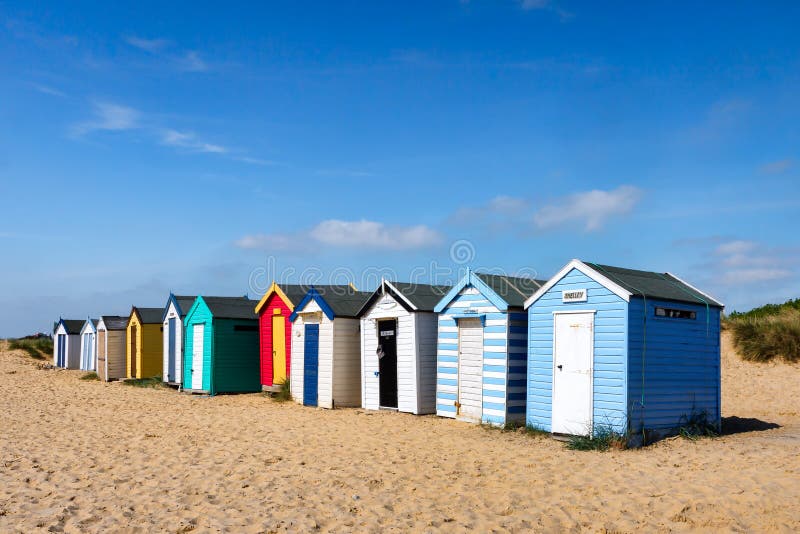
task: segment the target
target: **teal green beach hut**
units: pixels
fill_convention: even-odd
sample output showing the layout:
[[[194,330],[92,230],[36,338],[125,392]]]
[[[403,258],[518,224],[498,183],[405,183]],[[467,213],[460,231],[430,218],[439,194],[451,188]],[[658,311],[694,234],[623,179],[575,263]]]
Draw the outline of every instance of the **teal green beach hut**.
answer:
[[[184,358],[183,389],[193,392],[201,392],[210,394],[256,392],[261,391],[258,317],[254,311],[257,302],[243,297],[208,297],[198,296],[184,319]]]

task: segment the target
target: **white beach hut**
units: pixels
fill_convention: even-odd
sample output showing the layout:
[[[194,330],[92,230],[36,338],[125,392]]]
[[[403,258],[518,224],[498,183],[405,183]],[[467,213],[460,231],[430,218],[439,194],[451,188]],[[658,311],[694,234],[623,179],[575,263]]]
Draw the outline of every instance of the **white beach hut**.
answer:
[[[54,366],[67,369],[79,369],[80,365],[80,353],[81,345],[80,334],[85,321],[79,320],[59,319],[54,330],[54,349],[53,362]]]
[[[435,306],[451,288],[447,286],[391,282],[384,280],[358,313],[361,323],[362,407],[366,409],[391,409],[414,414],[425,414],[436,413],[437,314],[433,312]]]
[[[96,342],[97,326],[98,320],[94,319],[88,319],[84,324],[80,333],[80,369],[86,371],[94,371],[96,368]]]

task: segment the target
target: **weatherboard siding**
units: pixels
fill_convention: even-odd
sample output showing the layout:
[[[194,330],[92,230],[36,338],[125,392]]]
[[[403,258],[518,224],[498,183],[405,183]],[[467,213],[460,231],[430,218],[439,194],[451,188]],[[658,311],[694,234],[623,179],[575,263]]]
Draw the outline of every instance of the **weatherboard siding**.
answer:
[[[162,344],[162,380],[166,382],[169,378],[169,339],[170,331],[169,326],[171,318],[174,319],[175,331],[174,337],[175,347],[175,383],[182,383],[182,376],[184,347],[183,322],[175,306],[174,302],[170,301],[166,316],[162,326],[163,327]]]
[[[430,414],[436,412],[436,374],[438,330],[438,316],[430,312],[416,312],[415,317],[415,326],[417,353],[416,377],[417,383],[417,409],[416,414]]]
[[[60,323],[54,335],[54,360],[53,364],[57,366],[58,335],[62,333],[65,337],[65,360],[63,368],[70,369],[79,369],[80,365],[80,345],[81,343],[79,334],[68,334],[63,324]]]
[[[214,337],[213,318],[209,309],[204,302],[198,299],[192,309],[184,320],[184,351],[187,356],[184,360],[183,371],[183,389],[192,390],[193,326],[197,324],[204,324],[203,347],[203,366],[202,391],[211,392],[211,384],[212,346]]]
[[[261,384],[259,378],[259,356],[257,319],[225,319],[213,318],[213,350],[211,357],[213,368],[209,368],[211,376],[209,378],[210,390],[213,394],[222,393],[240,393],[261,391]]]
[[[378,321],[395,319],[397,323],[396,340],[397,346],[398,411],[419,414],[417,391],[417,336],[415,330],[415,313],[407,311],[390,293],[384,295],[361,317],[362,355],[362,407],[375,410],[379,409],[379,388],[380,378],[376,374],[379,370],[379,362],[377,354],[378,342]]]
[[[333,322],[324,315],[316,302],[312,300],[306,304],[303,310],[297,310],[298,314],[292,325],[292,343],[293,365],[291,373],[291,393],[296,402],[303,404],[304,353],[305,331],[305,324],[319,324],[318,373],[318,406],[332,409],[332,382]]]
[[[552,426],[552,411],[554,312],[578,310],[595,311],[594,323],[593,400],[593,425],[610,425],[621,431],[625,429],[627,406],[627,316],[628,310],[626,301],[576,269],[572,269],[529,308],[528,317],[527,423],[551,432]],[[562,303],[562,290],[587,289],[587,302]]]
[[[285,333],[286,371],[291,383],[292,325],[288,318],[292,312],[292,308],[276,291],[267,301],[259,312],[259,324],[260,370],[260,376],[261,384],[265,386],[273,386],[273,318],[276,314],[275,309],[279,310],[279,314],[285,318]]]
[[[355,407],[361,405],[361,380],[359,320],[354,318],[336,317],[333,321],[333,350],[331,356],[332,380],[331,386],[332,392],[331,407]]]
[[[470,285],[463,289],[439,314],[438,323],[436,414],[445,417],[457,417],[455,404],[458,393],[458,315],[484,316],[483,335],[483,364],[481,372],[482,396],[481,421],[496,424],[502,424],[515,420],[524,421],[525,405],[525,378],[527,364],[525,360],[525,333],[518,328],[526,326],[527,316],[520,310],[502,312],[476,288]],[[509,338],[509,325],[513,326],[514,336]]]
[[[631,428],[636,431],[643,429],[676,429],[686,418],[705,412],[711,422],[718,424],[721,416],[720,405],[720,308],[650,299],[645,301],[641,298],[632,298],[629,305],[629,347],[628,384]],[[696,319],[655,317],[655,306],[695,311],[697,315]]]

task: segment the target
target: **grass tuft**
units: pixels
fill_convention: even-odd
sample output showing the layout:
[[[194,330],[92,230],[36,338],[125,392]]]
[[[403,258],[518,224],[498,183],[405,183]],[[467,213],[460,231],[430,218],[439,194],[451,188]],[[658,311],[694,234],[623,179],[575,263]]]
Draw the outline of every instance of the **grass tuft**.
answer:
[[[286,378],[280,385],[280,389],[275,393],[270,393],[270,397],[277,402],[286,402],[291,400],[291,392],[290,379]]]
[[[628,436],[617,431],[611,426],[602,425],[595,428],[594,434],[590,436],[571,436],[565,447],[571,450],[588,451],[594,450],[599,451],[607,451],[611,449],[619,450],[623,450],[627,448],[628,440]]]
[[[9,340],[9,350],[22,350],[28,353],[31,358],[38,360],[46,360],[52,355],[53,349],[53,342],[51,338],[47,337],[43,337],[39,338],[26,338]]]
[[[718,437],[719,433],[717,427],[709,421],[708,414],[706,411],[696,413],[694,412],[688,416],[682,416],[679,424],[679,428],[678,432],[681,437],[691,440],[695,440],[706,437],[711,438]]]
[[[88,372],[79,378],[83,380],[89,381],[100,380],[99,375],[98,377],[97,373],[92,371],[93,372]]]
[[[743,359],[756,362],[766,362],[781,358],[789,362],[800,362],[800,311],[790,307],[786,307],[779,312],[774,314],[730,317],[725,320],[725,328],[731,331],[737,349]]]
[[[147,388],[161,388],[165,387],[162,380],[162,377],[158,376],[154,377],[137,379],[126,379],[122,384],[134,387]]]

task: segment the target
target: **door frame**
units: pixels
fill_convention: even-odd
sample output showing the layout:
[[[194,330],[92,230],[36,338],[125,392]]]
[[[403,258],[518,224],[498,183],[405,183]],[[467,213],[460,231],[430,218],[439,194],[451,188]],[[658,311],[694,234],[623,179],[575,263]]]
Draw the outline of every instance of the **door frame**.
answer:
[[[556,353],[557,335],[556,324],[557,316],[562,315],[589,314],[592,318],[592,342],[590,346],[589,363],[590,361],[589,384],[589,395],[588,400],[590,409],[589,410],[590,417],[589,422],[589,435],[592,436],[594,429],[594,396],[593,392],[594,380],[594,370],[595,366],[594,357],[594,347],[595,343],[594,330],[596,319],[597,310],[587,309],[579,310],[558,310],[552,312],[553,316],[552,330],[553,332],[553,343],[551,369],[552,374],[551,387],[551,433],[553,433],[553,427],[555,404],[555,395],[556,361],[555,357]]]
[[[398,343],[399,331],[399,317],[389,317],[385,318],[376,318],[375,322],[377,342],[378,347],[381,343],[380,328],[380,323],[385,322],[394,322],[395,360],[395,393],[397,406],[394,407],[386,406],[381,405],[381,388],[380,365],[380,358],[378,361],[378,408],[380,409],[395,410],[393,411],[399,410],[399,367]]]

